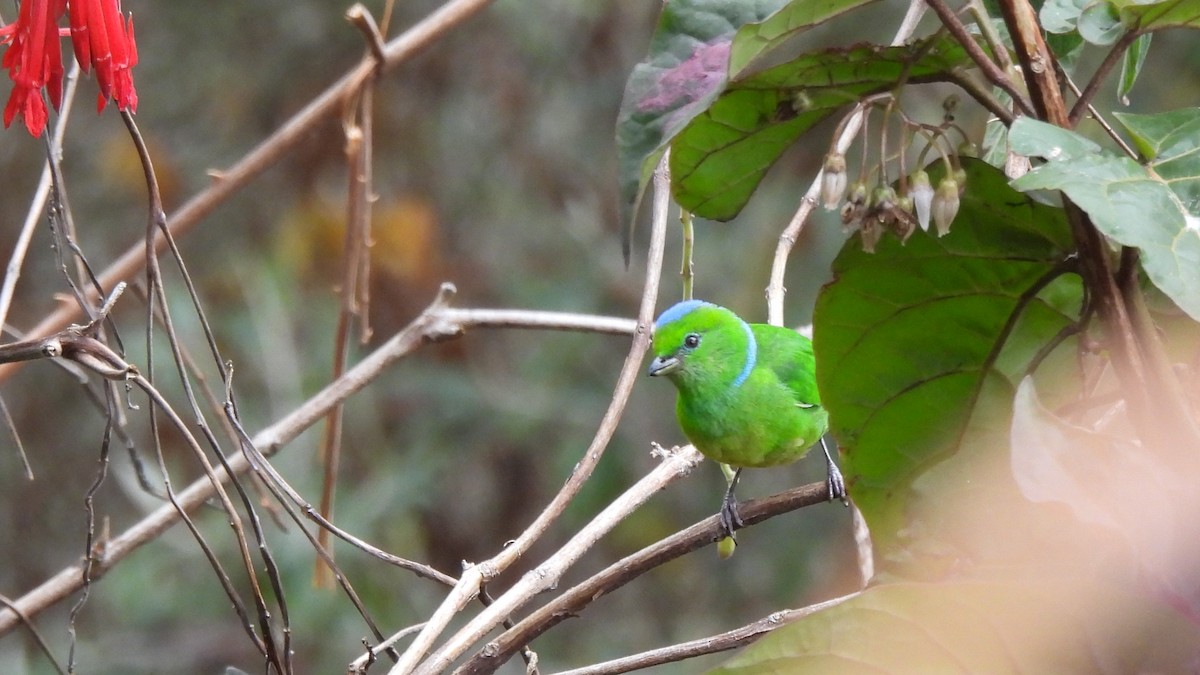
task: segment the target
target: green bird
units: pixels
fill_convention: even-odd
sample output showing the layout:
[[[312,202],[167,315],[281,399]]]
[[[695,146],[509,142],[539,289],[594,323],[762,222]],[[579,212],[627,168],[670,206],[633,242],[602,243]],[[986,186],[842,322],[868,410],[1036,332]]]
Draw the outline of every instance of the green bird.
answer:
[[[666,376],[678,389],[676,416],[685,436],[703,455],[736,469],[727,473],[728,485],[720,512],[723,532],[729,535],[743,524],[737,512],[734,490],[743,469],[783,465],[800,459],[819,441],[827,458],[829,498],[845,500],[845,482],[823,439],[828,429],[828,414],[821,406],[815,379],[815,364],[811,340],[791,329],[763,324],[749,324],[727,308],[698,300],[685,300],[664,311],[655,322],[653,342],[655,356],[648,369],[649,376]]]

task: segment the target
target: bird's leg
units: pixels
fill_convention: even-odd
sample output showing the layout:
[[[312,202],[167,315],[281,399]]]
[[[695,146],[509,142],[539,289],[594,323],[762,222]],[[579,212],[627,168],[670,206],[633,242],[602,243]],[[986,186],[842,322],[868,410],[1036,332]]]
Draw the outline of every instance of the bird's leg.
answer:
[[[720,530],[723,537],[733,537],[734,531],[743,527],[744,523],[738,512],[736,497],[734,493],[742,471],[741,468],[734,469],[728,465],[721,463],[721,468],[727,479],[728,486],[723,499],[719,514],[720,520]]]
[[[828,447],[825,436],[821,436],[820,442],[827,462],[827,480],[829,501],[840,500],[844,505],[848,506],[847,494],[844,477],[834,460]]]

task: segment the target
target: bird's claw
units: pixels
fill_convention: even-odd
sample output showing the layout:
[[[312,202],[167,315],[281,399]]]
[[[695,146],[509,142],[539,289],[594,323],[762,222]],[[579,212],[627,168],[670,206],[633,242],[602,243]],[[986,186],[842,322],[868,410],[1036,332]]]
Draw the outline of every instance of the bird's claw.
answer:
[[[848,494],[845,484],[844,476],[836,466],[830,465],[827,477],[828,495],[828,501],[840,500],[844,506],[848,506],[849,502],[847,498]]]
[[[828,498],[830,502],[840,500],[844,506],[849,506],[848,495],[843,474],[834,461],[831,453],[824,437],[821,437],[820,443],[824,452],[827,463],[827,476]]]
[[[745,524],[738,511],[736,499],[728,493],[722,503],[719,513],[719,531],[720,539],[727,537],[736,539],[735,535],[735,531],[742,528]]]

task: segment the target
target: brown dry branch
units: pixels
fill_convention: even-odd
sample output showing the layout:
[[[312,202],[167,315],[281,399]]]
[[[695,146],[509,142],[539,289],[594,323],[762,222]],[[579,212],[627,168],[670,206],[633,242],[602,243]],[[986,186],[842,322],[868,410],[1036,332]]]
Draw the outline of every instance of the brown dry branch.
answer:
[[[555,675],[614,675],[743,647],[761,638],[772,631],[856,597],[858,592],[798,609],[777,611],[755,622],[724,633],[582,668],[561,671]],[[822,482],[821,489],[826,489]]]
[[[692,446],[685,446],[675,451],[666,451],[665,461],[614,500],[547,560],[528,572],[492,604],[473,618],[424,663],[416,671],[417,675],[433,675],[443,672],[455,660],[500,624],[504,619],[539,593],[556,587],[564,572],[572,566],[606,534],[650,498],[675,480],[687,475],[704,457]],[[398,667],[391,672],[396,675],[403,672]]]
[[[612,399],[587,450],[564,485],[550,503],[520,535],[493,558],[466,569],[453,590],[431,617],[405,653],[404,658],[391,672],[406,674],[414,670],[453,617],[459,612],[479,593],[482,586],[508,568],[544,534],[579,492],[596,467],[620,420],[650,344],[652,324],[661,274],[670,199],[668,164],[668,153],[664,153],[654,175],[654,195],[652,213],[652,230],[642,295],[632,343],[619,375]],[[508,617],[500,616],[492,628]],[[469,649],[467,644],[458,653]]]
[[[528,615],[512,628],[490,641],[477,653],[455,671],[455,675],[480,675],[493,672],[502,665],[521,647],[563,621],[576,616],[593,602],[657,567],[693,551],[706,547],[720,539],[719,516],[713,515],[622,559],[568,590]],[[805,507],[828,502],[828,487],[824,480],[790,489],[772,496],[740,502],[737,509],[747,526]]]
[[[949,8],[944,0],[923,0],[937,14],[943,25],[963,48],[988,81],[1009,95],[1019,111],[1027,115],[1033,114],[1036,104],[1031,105],[1024,92],[1017,88],[1004,70],[984,52],[954,11]]]
[[[1174,375],[1154,326],[1146,319],[1144,296],[1136,284],[1122,286],[1110,256],[1108,242],[1092,223],[1085,212],[1065,198],[1064,207],[1079,254],[1082,276],[1087,287],[1108,348],[1112,354],[1111,362],[1126,394],[1133,422],[1140,438],[1161,448],[1200,443],[1200,431],[1189,409],[1178,378]],[[1071,121],[1057,76],[1054,56],[1045,42],[1036,11],[1028,0],[1001,0],[999,5],[1035,107],[1041,120],[1069,129]],[[1122,261],[1136,261],[1137,251],[1128,248],[1122,251]]]
[[[0,329],[6,325],[9,311],[17,283],[20,277],[29,244],[49,198],[51,185],[51,165],[49,157],[45,163],[29,209],[6,268],[3,284],[0,288]],[[55,119],[55,125],[50,137],[51,152],[55,153],[61,148],[67,125],[70,118],[78,82],[79,64],[74,61],[66,79],[61,109]]]
[[[368,298],[372,203],[373,141],[373,106],[375,77],[364,79],[355,95],[348,98],[343,122],[347,176],[346,210],[340,303],[334,341],[331,380],[344,373],[349,351],[352,325],[357,318],[360,341],[365,344],[370,338]],[[319,451],[323,472],[319,515],[332,522],[334,502],[342,444],[343,406],[339,405],[332,410],[326,420]],[[384,62],[382,39],[371,15],[362,5],[356,4],[347,13],[347,18],[366,36],[369,46],[368,53],[379,68]],[[317,560],[314,572],[314,585],[327,588],[332,585],[330,567]],[[319,532],[320,546],[333,558],[328,529]]]
[[[447,306],[455,291],[452,284],[444,284],[433,303],[412,322],[348,371],[274,424],[254,435],[253,444],[266,456],[272,455],[326,415],[331,408],[368,385],[394,363],[428,343],[452,339],[473,328],[501,325],[512,327],[520,323],[520,310],[455,310]],[[92,578],[97,579],[138,548],[152,541],[181,519],[180,514],[172,505],[163,505],[104,544],[91,566]],[[81,584],[82,562],[61,569],[52,577],[14,601],[14,606],[27,616],[33,617],[79,590]],[[616,333],[623,326],[628,336],[634,334],[637,323],[631,320],[566,313],[533,312],[529,326],[589,332]],[[0,364],[62,356],[62,343],[58,336],[25,340],[0,346]],[[206,477],[197,480],[177,493],[178,503],[185,513],[193,512],[216,493],[215,485]],[[225,483],[231,474],[241,474],[249,469],[249,462],[243,454],[236,452],[227,457],[228,469],[221,467],[215,470],[217,482]],[[6,634],[21,623],[19,616],[10,609],[0,609],[0,635]]]
[[[365,59],[349,71],[232,166],[220,173],[210,187],[191,198],[169,219],[167,226],[173,235],[181,236],[295,148],[306,142],[312,130],[327,119],[341,113],[343,101],[359,89],[362,82],[378,70],[390,71],[430,46],[447,33],[483,10],[493,0],[451,0],[385,46],[385,64],[380,69],[373,59]],[[97,276],[102,288],[110,288],[120,281],[130,279],[146,265],[145,244],[139,241],[124,252],[121,256]],[[79,316],[78,308],[64,304],[27,333],[31,337],[48,336],[62,329]],[[0,383],[11,376],[20,364],[0,364]],[[154,251],[161,251],[166,245],[165,239],[158,235],[154,240]]]

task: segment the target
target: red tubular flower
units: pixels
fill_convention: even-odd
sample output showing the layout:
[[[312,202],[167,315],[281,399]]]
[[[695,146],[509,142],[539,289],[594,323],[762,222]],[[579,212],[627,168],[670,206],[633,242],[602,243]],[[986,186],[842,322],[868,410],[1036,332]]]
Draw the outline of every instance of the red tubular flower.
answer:
[[[17,21],[0,29],[0,44],[8,43],[0,67],[7,70],[14,87],[4,111],[3,123],[6,128],[19,113],[31,135],[40,135],[46,126],[48,113],[41,91],[44,87],[52,105],[58,110],[62,98],[63,71],[58,22],[69,7],[70,34],[76,58],[85,74],[95,69],[99,90],[98,110],[103,110],[108,100],[113,99],[120,110],[136,112],[137,96],[132,77],[132,68],[138,63],[132,17],[126,18],[122,15],[119,0],[21,0]]]
[[[136,112],[137,96],[133,83],[131,69],[137,64],[137,56],[132,17],[126,21],[120,11],[120,0],[70,0],[70,17],[71,33],[76,59],[86,74],[94,67],[99,88],[98,110],[103,110],[109,98],[113,99],[119,109]]]
[[[14,86],[4,111],[3,122],[6,129],[19,112],[23,118],[26,127],[32,135],[39,136],[46,126],[48,114],[41,92],[45,86],[52,105],[57,109],[61,102],[63,74],[61,51],[58,42],[57,21],[65,10],[66,0],[24,0],[21,4],[16,22],[0,29],[1,41],[10,43],[0,63],[0,67],[7,69]]]

